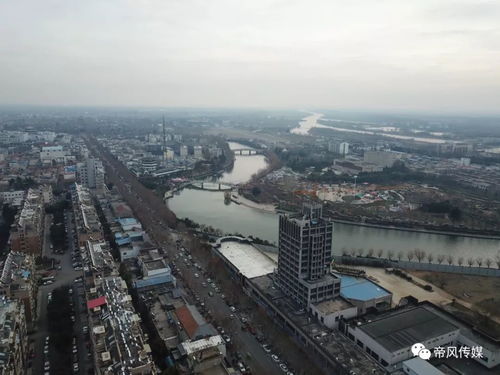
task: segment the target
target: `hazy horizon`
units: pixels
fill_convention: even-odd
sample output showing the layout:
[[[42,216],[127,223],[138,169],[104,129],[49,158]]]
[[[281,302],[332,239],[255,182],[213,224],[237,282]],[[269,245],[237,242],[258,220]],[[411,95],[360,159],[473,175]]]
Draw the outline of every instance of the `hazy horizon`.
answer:
[[[426,112],[447,114],[496,115],[500,113],[500,3],[492,1],[422,1],[411,3],[392,0],[377,2],[359,0],[351,2],[321,0],[310,1],[257,0],[241,4],[228,0],[201,1],[197,0],[130,0],[88,1],[82,2],[20,0],[0,3],[0,104],[7,106],[57,106],[70,107],[268,109],[336,109],[358,111]]]

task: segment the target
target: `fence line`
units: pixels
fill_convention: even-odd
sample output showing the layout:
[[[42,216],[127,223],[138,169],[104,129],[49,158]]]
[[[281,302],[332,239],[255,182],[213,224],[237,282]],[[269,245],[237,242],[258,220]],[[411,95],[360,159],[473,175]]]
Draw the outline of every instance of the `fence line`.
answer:
[[[424,261],[420,262],[397,260],[382,259],[378,258],[343,255],[334,255],[333,258],[335,262],[347,265],[362,265],[375,267],[411,269],[412,270],[419,270],[440,272],[455,273],[469,275],[496,277],[500,277],[500,269],[483,267],[479,267],[464,265],[460,266],[456,265],[429,263]]]

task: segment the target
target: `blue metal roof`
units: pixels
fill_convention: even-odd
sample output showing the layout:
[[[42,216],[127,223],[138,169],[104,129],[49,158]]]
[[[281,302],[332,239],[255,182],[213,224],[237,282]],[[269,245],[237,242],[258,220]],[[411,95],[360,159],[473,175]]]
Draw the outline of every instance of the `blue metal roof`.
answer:
[[[335,274],[341,278],[341,288],[340,292],[341,296],[348,299],[352,299],[365,301],[390,295],[390,293],[378,285],[365,278],[345,275],[339,274]]]
[[[138,221],[134,218],[121,218],[117,220],[120,224],[125,226],[128,225],[133,225],[138,224]]]
[[[119,238],[115,239],[116,244],[119,246],[126,245],[124,244],[129,244],[131,243],[131,239],[127,237],[123,238]]]
[[[163,276],[155,277],[147,279],[137,280],[134,283],[135,288],[139,288],[138,289],[146,287],[160,284],[169,283],[173,282],[173,276],[171,275],[165,275]]]

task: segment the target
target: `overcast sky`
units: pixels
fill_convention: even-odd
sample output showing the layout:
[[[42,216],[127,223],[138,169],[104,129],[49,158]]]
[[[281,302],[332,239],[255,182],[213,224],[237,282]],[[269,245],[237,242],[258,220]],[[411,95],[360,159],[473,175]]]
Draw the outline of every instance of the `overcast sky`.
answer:
[[[0,104],[249,107],[392,109],[500,113],[500,1],[396,0],[243,0],[1,0],[0,5]]]

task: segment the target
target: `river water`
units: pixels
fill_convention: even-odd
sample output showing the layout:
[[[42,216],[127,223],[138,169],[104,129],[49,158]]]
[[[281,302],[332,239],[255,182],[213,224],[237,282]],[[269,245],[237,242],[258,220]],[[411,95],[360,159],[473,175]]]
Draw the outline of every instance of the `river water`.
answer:
[[[405,140],[427,143],[439,144],[449,142],[457,142],[449,140],[437,138],[417,137],[385,133],[380,131],[392,131],[396,129],[392,127],[368,127],[363,130],[344,128],[320,124],[316,121],[323,117],[323,114],[313,113],[304,118],[299,124],[299,126],[290,130],[291,133],[301,135],[309,135],[309,131],[313,128],[320,128],[334,130],[340,132],[354,133],[359,134],[374,135],[391,138]],[[343,122],[340,120],[329,120],[333,122]]]
[[[333,246],[335,254],[340,254],[343,248],[350,249],[364,249],[365,253],[371,248],[375,250],[381,249],[385,251],[392,250],[397,254],[400,250],[405,253],[416,248],[422,249],[429,253],[448,255],[467,258],[472,257],[494,258],[500,248],[500,241],[457,236],[452,236],[404,231],[366,227],[354,225],[335,223]],[[244,235],[252,235],[276,243],[278,236],[278,218],[277,214],[233,203],[225,205],[223,192],[188,189],[184,189],[168,201],[168,205],[179,218],[188,218],[196,222],[218,228],[227,233],[240,233]],[[232,170],[222,175],[218,180],[230,183],[240,183],[249,180],[253,174],[266,166],[265,158],[261,155],[244,156],[236,155],[234,166]],[[230,143],[231,149],[240,148],[240,144]]]

